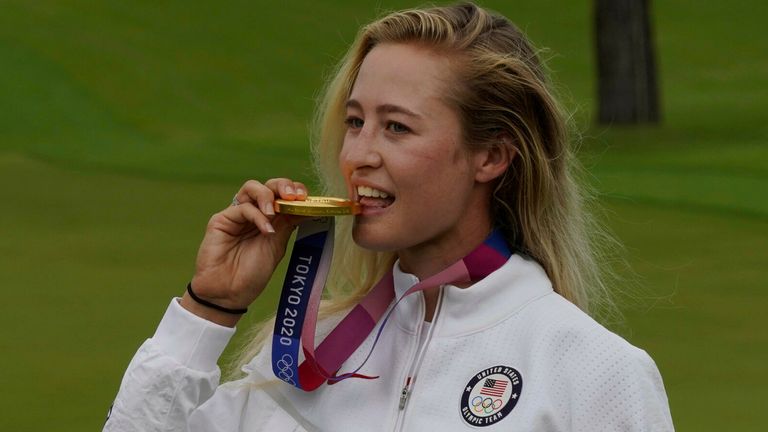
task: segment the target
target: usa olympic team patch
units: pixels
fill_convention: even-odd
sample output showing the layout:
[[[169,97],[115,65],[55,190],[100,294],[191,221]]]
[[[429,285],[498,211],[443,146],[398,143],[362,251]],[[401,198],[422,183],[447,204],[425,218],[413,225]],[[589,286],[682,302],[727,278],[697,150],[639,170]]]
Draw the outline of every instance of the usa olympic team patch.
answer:
[[[473,376],[463,390],[460,407],[462,418],[470,425],[483,427],[492,425],[507,417],[520,399],[523,384],[521,375],[518,371],[511,367],[500,365],[485,369]]]

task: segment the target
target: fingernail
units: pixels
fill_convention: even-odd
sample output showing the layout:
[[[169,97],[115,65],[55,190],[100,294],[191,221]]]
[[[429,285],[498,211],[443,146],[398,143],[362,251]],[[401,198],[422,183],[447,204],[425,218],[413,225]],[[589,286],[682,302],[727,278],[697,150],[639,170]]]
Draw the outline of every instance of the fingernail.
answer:
[[[264,214],[268,216],[273,216],[276,214],[275,213],[272,202],[268,202],[264,207]]]
[[[306,192],[301,188],[297,188],[296,193],[298,195],[302,195],[302,196],[306,195]]]
[[[273,226],[268,222],[266,222],[264,226],[267,232],[271,233],[275,233],[275,230]]]
[[[294,189],[290,186],[286,186],[285,189],[285,193],[288,194],[292,195],[296,193],[295,192]]]

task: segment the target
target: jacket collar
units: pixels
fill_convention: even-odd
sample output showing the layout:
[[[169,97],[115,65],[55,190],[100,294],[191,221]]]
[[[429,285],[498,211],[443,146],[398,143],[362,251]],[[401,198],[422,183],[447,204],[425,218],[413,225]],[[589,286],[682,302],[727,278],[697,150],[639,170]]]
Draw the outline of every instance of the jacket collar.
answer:
[[[441,306],[437,318],[433,337],[449,337],[463,335],[479,331],[494,325],[515,314],[531,301],[553,292],[551,284],[546,274],[540,265],[531,259],[515,254],[500,268],[482,280],[467,288],[460,288],[449,284],[443,287]],[[424,301],[421,292],[409,296],[402,300],[394,312],[396,323],[406,331],[414,334],[424,317]],[[393,268],[393,277],[396,297],[400,298],[405,292],[419,281],[417,277],[402,271],[397,260]]]

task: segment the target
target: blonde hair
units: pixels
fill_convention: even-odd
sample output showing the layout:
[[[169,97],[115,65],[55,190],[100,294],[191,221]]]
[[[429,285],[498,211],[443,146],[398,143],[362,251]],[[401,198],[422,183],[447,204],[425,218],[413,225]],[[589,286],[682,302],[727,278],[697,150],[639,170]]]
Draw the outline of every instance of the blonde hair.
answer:
[[[599,245],[608,239],[585,208],[590,196],[577,180],[580,170],[569,135],[568,118],[549,88],[547,74],[534,49],[523,33],[505,17],[491,13],[473,4],[409,10],[392,13],[362,28],[325,90],[316,112],[312,154],[324,195],[344,196],[347,190],[337,161],[345,133],[346,103],[363,59],[376,45],[386,43],[416,43],[452,57],[456,79],[446,100],[460,111],[465,142],[470,150],[510,144],[515,154],[510,167],[498,182],[493,195],[492,214],[494,223],[501,228],[509,244],[540,262],[548,275],[555,291],[588,313],[596,312],[601,304],[611,306],[599,262],[601,257]],[[351,218],[339,218],[336,236],[336,251],[322,311],[325,316],[350,308],[360,300],[393,263],[395,254],[368,251],[356,245],[351,236]],[[267,327],[242,353],[240,364],[247,362],[259,351],[269,331]]]

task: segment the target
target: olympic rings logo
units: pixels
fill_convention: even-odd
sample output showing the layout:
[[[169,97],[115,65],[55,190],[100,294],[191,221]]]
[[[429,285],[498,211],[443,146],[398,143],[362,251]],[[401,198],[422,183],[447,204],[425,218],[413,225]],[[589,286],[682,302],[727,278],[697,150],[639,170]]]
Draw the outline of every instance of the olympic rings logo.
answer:
[[[490,414],[502,407],[503,403],[501,399],[492,399],[488,397],[484,398],[480,396],[476,396],[472,399],[471,403],[474,411],[478,413]]]
[[[277,376],[284,381],[291,384],[296,385],[293,379],[294,371],[292,367],[294,363],[293,357],[286,353],[282,357],[281,359],[277,361],[275,366],[280,369]]]

